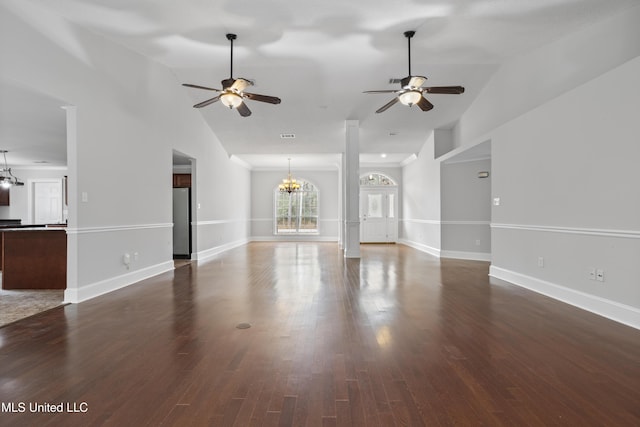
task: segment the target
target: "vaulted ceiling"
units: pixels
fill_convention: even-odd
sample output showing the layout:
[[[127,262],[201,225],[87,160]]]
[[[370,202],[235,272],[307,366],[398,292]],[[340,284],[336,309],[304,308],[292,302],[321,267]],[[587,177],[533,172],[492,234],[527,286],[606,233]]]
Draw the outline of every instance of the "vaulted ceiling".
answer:
[[[543,45],[636,4],[636,0],[382,0],[317,1],[258,0],[232,1],[194,0],[24,0],[59,13],[74,22],[169,67],[177,77],[176,84],[187,82],[220,89],[220,81],[229,77],[229,45],[225,33],[238,34],[234,47],[234,76],[254,80],[251,92],[281,97],[281,105],[247,102],[254,114],[246,119],[216,103],[199,110],[230,155],[235,155],[254,166],[284,165],[288,155],[308,164],[330,162],[343,147],[345,119],[360,121],[360,150],[367,161],[394,164],[419,151],[431,129],[450,128],[474,100],[503,61]],[[62,162],[48,136],[64,135],[64,116],[56,106],[56,100],[22,103],[12,97],[39,97],[26,89],[4,85],[0,111],[0,145],[6,145],[35,126],[40,135],[24,137],[35,146],[24,154],[24,162],[48,160],[55,165]],[[427,86],[462,85],[467,89],[463,95],[428,95],[435,108],[427,112],[397,104],[380,115],[374,112],[391,99],[392,94],[363,94],[366,90],[399,88],[399,84],[390,84],[388,80],[408,75],[406,30],[416,30],[412,43],[412,74],[428,76]],[[213,93],[184,87],[192,101],[185,108],[211,97]],[[282,134],[295,134],[295,139],[281,139]],[[55,122],[63,129],[52,130]],[[18,113],[32,108],[28,115]]]

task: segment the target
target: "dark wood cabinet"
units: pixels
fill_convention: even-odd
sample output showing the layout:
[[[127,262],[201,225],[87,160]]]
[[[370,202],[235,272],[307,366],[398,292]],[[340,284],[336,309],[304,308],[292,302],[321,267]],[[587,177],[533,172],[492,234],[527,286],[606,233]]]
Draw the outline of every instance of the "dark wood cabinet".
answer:
[[[0,187],[0,206],[9,206],[10,204],[10,197],[9,199],[10,189],[8,188]]]
[[[66,230],[41,228],[43,229],[17,229],[1,232],[2,246],[2,289],[66,289],[66,269],[67,249]]]
[[[173,187],[176,188],[190,188],[191,186],[191,174],[173,174]]]

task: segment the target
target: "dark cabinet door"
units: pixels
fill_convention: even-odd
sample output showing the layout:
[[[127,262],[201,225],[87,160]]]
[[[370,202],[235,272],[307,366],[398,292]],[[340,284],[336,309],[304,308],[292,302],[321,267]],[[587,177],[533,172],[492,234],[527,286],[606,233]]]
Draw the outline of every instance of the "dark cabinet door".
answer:
[[[10,190],[11,189],[7,188],[0,187],[0,206],[8,206],[10,205],[10,201],[9,196]]]
[[[191,186],[191,174],[173,174],[173,187],[176,188],[190,188]]]

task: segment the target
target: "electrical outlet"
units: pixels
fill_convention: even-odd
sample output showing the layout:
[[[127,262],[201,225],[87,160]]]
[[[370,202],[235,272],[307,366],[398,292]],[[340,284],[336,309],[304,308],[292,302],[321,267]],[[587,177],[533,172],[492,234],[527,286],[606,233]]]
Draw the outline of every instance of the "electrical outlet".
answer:
[[[495,206],[499,206],[501,201],[500,202],[500,197],[494,197],[493,200],[493,205]]]
[[[478,238],[475,242],[475,245],[478,246],[482,243],[481,242]]]
[[[604,270],[600,269],[597,269],[596,272],[596,280],[602,282],[604,282]]]
[[[538,267],[543,268],[544,266],[544,258],[542,257],[538,257]]]

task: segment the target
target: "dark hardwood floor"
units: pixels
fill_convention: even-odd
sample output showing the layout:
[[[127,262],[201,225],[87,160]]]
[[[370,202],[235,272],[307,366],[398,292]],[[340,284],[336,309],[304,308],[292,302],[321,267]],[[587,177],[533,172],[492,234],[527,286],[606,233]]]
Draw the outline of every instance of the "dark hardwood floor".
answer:
[[[361,260],[345,260],[335,243],[250,243],[203,264],[194,263],[84,303],[60,307],[0,329],[0,426],[398,426],[495,425],[640,426],[640,331],[489,277],[487,263],[435,258],[402,245],[363,245]],[[60,405],[65,413],[31,412],[36,404]],[[237,329],[240,323],[251,323],[249,329]]]

